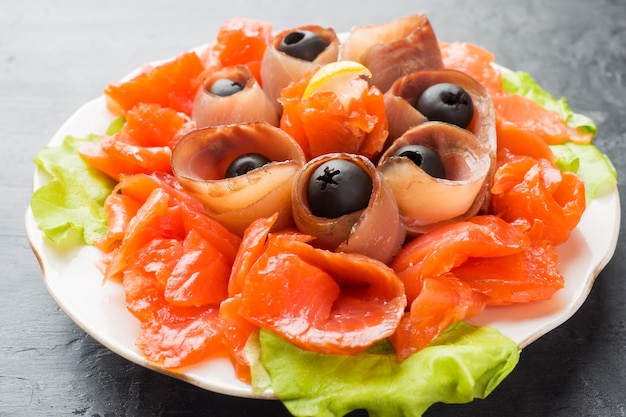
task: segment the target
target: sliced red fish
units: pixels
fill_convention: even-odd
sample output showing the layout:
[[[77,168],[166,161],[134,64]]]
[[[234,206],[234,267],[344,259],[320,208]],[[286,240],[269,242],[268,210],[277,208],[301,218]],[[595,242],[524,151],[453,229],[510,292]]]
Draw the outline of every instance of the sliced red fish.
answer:
[[[241,314],[251,322],[276,332],[292,342],[306,349],[320,352],[349,354],[362,351],[376,342],[392,334],[402,314],[406,303],[401,282],[393,271],[382,263],[361,255],[331,252],[314,248],[293,235],[270,235],[267,248],[252,266],[243,284]]]

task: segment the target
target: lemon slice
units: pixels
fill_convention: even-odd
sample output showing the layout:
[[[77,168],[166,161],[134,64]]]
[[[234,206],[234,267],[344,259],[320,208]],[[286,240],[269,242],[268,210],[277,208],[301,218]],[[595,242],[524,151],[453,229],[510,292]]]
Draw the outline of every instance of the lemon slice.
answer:
[[[353,79],[362,76],[371,77],[372,75],[369,69],[357,62],[351,61],[337,61],[322,66],[313,76],[309,82],[303,94],[303,98],[307,98],[317,91],[340,91],[345,90],[343,86]]]

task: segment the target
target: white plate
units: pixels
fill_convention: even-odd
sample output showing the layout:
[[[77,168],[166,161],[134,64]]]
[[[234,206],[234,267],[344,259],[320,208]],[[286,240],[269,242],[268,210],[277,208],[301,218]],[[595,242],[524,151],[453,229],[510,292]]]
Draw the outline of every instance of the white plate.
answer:
[[[84,246],[61,250],[47,244],[36,224],[30,208],[26,212],[26,229],[32,247],[40,262],[45,283],[51,295],[68,316],[86,332],[112,351],[137,364],[172,376],[211,391],[241,397],[274,398],[271,391],[254,395],[250,387],[236,378],[230,362],[226,359],[214,359],[174,372],[156,366],[146,361],[135,347],[135,342],[140,333],[139,321],[127,311],[122,286],[114,282],[103,283],[103,277],[93,264],[102,255],[96,248]],[[569,240],[558,247],[561,262],[560,269],[565,278],[565,286],[549,301],[507,307],[489,308],[470,321],[474,324],[495,327],[523,347],[563,323],[577,311],[588,295],[597,276],[613,255],[616,247],[621,214],[618,190],[614,187],[612,192],[591,202]],[[51,140],[50,145],[60,145],[66,135],[81,137],[91,133],[104,133],[114,116],[107,110],[103,96],[84,105],[64,124]],[[38,169],[34,177],[35,190],[47,180]]]

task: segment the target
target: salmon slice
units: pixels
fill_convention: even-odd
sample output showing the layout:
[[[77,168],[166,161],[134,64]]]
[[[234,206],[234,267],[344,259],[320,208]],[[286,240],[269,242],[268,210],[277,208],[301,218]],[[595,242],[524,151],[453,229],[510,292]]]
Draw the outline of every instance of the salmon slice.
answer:
[[[152,146],[148,147],[135,145],[122,141],[120,136],[112,136],[101,140],[100,145],[103,151],[111,160],[111,165],[120,166],[130,166],[130,172],[120,172],[124,174],[149,173],[159,171],[171,173],[170,161],[172,152],[168,146]],[[120,174],[115,179],[119,180]]]
[[[125,264],[128,255],[154,238],[173,238],[183,240],[192,229],[206,240],[206,244],[218,249],[214,256],[223,256],[225,264],[231,267],[241,240],[218,222],[205,214],[199,201],[183,191],[174,178],[169,175],[147,175],[139,174],[123,178],[111,195],[120,195],[125,197],[111,197],[110,212],[124,212],[124,207],[111,207],[117,201],[135,201],[141,206],[130,220],[123,219],[128,222],[121,240],[117,237],[119,244],[110,248],[110,253],[105,255],[103,262],[107,279],[118,276]]]
[[[167,304],[163,296],[164,283],[160,282],[151,274],[146,272],[146,268],[148,261],[146,264],[141,266],[132,262],[133,267],[126,268],[123,274],[122,284],[123,284],[127,309],[138,319],[142,322],[146,322],[153,319],[157,314],[158,310],[167,306]],[[142,254],[145,260],[146,251],[137,251],[138,258]]]
[[[103,251],[108,252],[121,242],[132,218],[134,217],[141,206],[141,203],[126,195],[116,193],[112,193],[105,199],[104,208],[107,219],[107,230],[105,234],[93,244]]]
[[[240,310],[242,302],[241,295],[246,278],[251,268],[266,248],[265,244],[269,233],[277,218],[276,214],[270,217],[257,219],[248,226],[245,231],[231,270],[228,285],[228,298],[221,303],[219,314],[224,336],[224,341],[237,377],[248,384],[251,380],[250,364],[245,355],[245,348],[251,335],[258,329],[257,325],[250,322],[240,314]]]
[[[279,127],[286,131],[299,143],[308,159],[327,153],[338,152],[358,153],[372,159],[381,152],[388,135],[388,122],[385,110],[383,94],[375,87],[366,88],[358,98],[351,99],[348,105],[344,107],[333,91],[320,91],[313,93],[310,97],[302,98],[312,74],[307,74],[305,77],[282,90],[280,101],[284,107]]]
[[[277,214],[267,218],[260,218],[251,223],[245,231],[240,248],[234,261],[229,280],[228,292],[230,297],[241,293],[247,274],[254,263],[262,253],[265,248],[265,243],[270,230],[277,218]]]
[[[118,181],[125,175],[144,173],[162,172],[171,173],[170,161],[173,147],[186,131],[191,129],[195,125],[187,117],[169,108],[163,108],[155,104],[140,104],[126,112],[126,122],[118,132],[111,136],[105,137],[100,142],[89,142],[81,145],[78,152],[89,165],[102,171]]]
[[[505,257],[525,251],[531,245],[531,239],[520,229],[495,216],[487,215],[475,217],[467,221],[453,223],[435,228],[407,243],[391,263],[404,285],[409,306],[409,310],[403,317],[397,330],[390,339],[396,350],[398,359],[402,360],[425,347],[446,328],[452,324],[475,315],[484,309],[487,298],[468,283],[458,279],[452,272],[470,259],[488,259]]]
[[[154,239],[151,243],[130,256],[128,266],[124,269],[123,282],[127,306],[130,312],[142,322],[147,322],[152,320],[173,321],[184,321],[191,317],[197,316],[212,306],[174,306],[167,301],[164,293],[166,282],[176,265],[179,258],[183,253],[182,244],[179,240],[165,239]]]
[[[243,286],[240,313],[244,318],[260,327],[272,330],[293,343],[305,349],[319,352],[349,354],[360,352],[380,340],[392,334],[400,319],[406,303],[401,282],[393,271],[385,265],[368,257],[356,254],[337,253],[316,249],[296,236],[289,234],[270,234],[266,249],[251,267]]]
[[[142,328],[143,332],[135,343],[147,359],[166,368],[177,368],[195,363],[208,357],[215,357],[223,353],[222,336],[217,307],[210,307],[197,316],[190,317],[186,316],[177,317],[179,320],[151,320],[143,323]]]
[[[221,67],[226,67],[236,65],[246,65],[249,69],[259,84],[261,84],[260,69],[263,56],[272,36],[272,30],[273,24],[255,19],[235,18],[223,22],[218,31],[216,43],[212,48],[213,49]]]
[[[403,317],[398,329],[390,339],[396,349],[399,359],[403,359],[427,346],[436,336],[453,323],[475,316],[487,306],[495,306],[549,299],[557,291],[563,287],[563,278],[557,270],[558,258],[554,245],[544,239],[540,220],[530,228],[522,224],[511,224],[493,215],[487,215],[435,229],[408,243],[393,261],[392,265],[404,283],[410,307]]]
[[[218,317],[218,312],[216,306],[190,307],[176,307],[169,304],[164,297],[164,286],[134,261],[131,267],[125,270],[123,282],[128,309],[142,322],[142,332],[136,342],[136,346],[147,359],[166,368],[175,368],[195,363],[204,358],[221,354],[223,349],[221,329]]]
[[[544,240],[533,243],[526,251],[510,255],[491,258],[471,258],[458,267],[451,271],[454,275],[485,296],[487,305],[492,306],[505,305],[551,299],[555,292],[564,287],[564,279],[558,270],[558,254],[553,244]]]
[[[487,215],[474,217],[468,221],[451,223],[437,228],[418,237],[406,244],[391,262],[391,266],[403,281],[409,304],[419,295],[423,285],[423,278],[442,275],[466,261],[470,257],[489,257],[506,255],[522,251],[530,245],[530,240],[523,232],[496,216]]]
[[[235,371],[236,377],[247,383],[251,383],[251,373],[250,364],[246,356],[246,346],[251,336],[260,328],[246,319],[240,314],[241,302],[241,295],[238,294],[225,300],[220,305],[219,314],[223,335],[223,341]]]
[[[242,304],[242,292],[247,278],[253,266],[267,248],[267,238],[277,219],[277,213],[267,218],[260,218],[251,223],[246,229],[231,269],[228,287],[228,294],[229,298],[223,301],[220,306],[220,317],[224,334],[224,342],[228,349],[237,377],[246,382],[251,382],[250,365],[246,357],[245,348],[250,337],[259,327],[244,317],[240,312]],[[309,236],[287,230],[283,230],[277,233],[305,242],[311,240]]]
[[[201,202],[186,192],[182,188],[173,175],[165,173],[153,173],[151,174],[140,174],[123,176],[113,191],[113,193],[121,193],[130,197],[133,199],[142,203],[146,201],[150,194],[157,188],[161,189],[177,202],[183,202],[188,206],[193,208],[199,212],[203,212],[203,206]]]
[[[121,129],[117,134],[118,140],[133,145],[144,147],[160,147],[165,146],[173,148],[184,132],[190,129],[190,119],[175,110],[155,104],[145,103],[140,103],[128,111],[125,116],[125,123]]]
[[[425,278],[419,294],[410,305],[410,312],[404,315],[395,333],[389,338],[395,349],[398,360],[404,360],[412,354],[424,348],[449,326],[466,318],[473,317],[485,308],[485,298],[468,284],[449,274],[438,276]]]
[[[223,353],[223,336],[218,306],[226,299],[231,269],[240,240],[221,225],[201,212],[196,200],[183,193],[168,175],[161,176],[141,174],[123,178],[114,195],[122,197],[111,198],[111,203],[132,201],[140,205],[126,226],[121,240],[102,260],[105,278],[122,280],[128,310],[142,322],[142,333],[137,342],[137,346],[147,359],[168,368],[184,366],[205,358]],[[120,225],[128,220],[125,212]]]
[[[542,222],[542,238],[547,240],[556,245],[567,240],[571,232],[579,222],[586,207],[586,202],[584,184],[575,174],[568,172],[562,172],[553,166],[549,161],[542,159],[536,160],[529,157],[500,154],[500,165],[495,174],[492,189],[491,212],[510,222],[525,224],[527,228],[531,228],[538,220]]]
[[[511,154],[531,157],[535,159],[544,159],[555,165],[557,159],[550,147],[541,137],[529,131],[525,130],[510,122],[497,118],[496,121],[497,143],[497,148],[500,150],[506,149]]]
[[[588,143],[592,140],[593,134],[580,131],[567,125],[559,113],[544,108],[530,99],[519,95],[505,93],[501,93],[492,95],[492,99],[498,116],[524,130],[532,133],[542,138],[547,144],[552,145],[564,143],[570,140],[579,143]]]
[[[207,242],[215,248],[219,248],[219,252],[224,258],[227,265],[232,266],[241,243],[241,238],[231,232],[219,222],[205,214],[195,203],[195,200],[191,203],[185,200],[181,202],[182,214],[182,219],[185,229],[188,233],[192,230],[201,235]],[[230,268],[228,273],[230,276]]]
[[[110,243],[109,251],[113,248],[127,230],[131,218],[136,215],[139,207],[146,202],[152,192],[158,189],[167,194],[172,201],[167,205],[174,206],[169,210],[179,210],[178,216],[169,218],[170,223],[174,221],[181,224],[168,226],[170,230],[174,228],[180,229],[175,235],[183,237],[193,228],[214,246],[219,248],[230,264],[234,261],[241,239],[232,233],[218,222],[205,214],[202,204],[196,199],[184,191],[173,176],[166,174],[156,174],[150,175],[138,174],[123,177],[107,200],[106,207],[110,232],[104,236],[102,246],[106,241]],[[163,227],[167,226],[165,218],[160,220]]]
[[[104,277],[106,281],[112,279],[120,282],[130,254],[134,253],[157,237],[164,237],[161,228],[160,218],[166,216],[168,209],[169,196],[160,189],[155,189],[131,220],[120,244],[115,250],[105,255],[102,262],[104,265]]]
[[[203,64],[198,55],[192,52],[187,52],[171,60],[155,67],[148,66],[142,73],[127,81],[109,84],[104,91],[108,107],[115,114],[124,115],[130,110],[141,103],[151,103],[170,108],[177,112],[182,112],[190,116],[196,93],[202,82],[202,76],[205,69]]]
[[[191,229],[182,243],[183,253],[176,264],[167,280],[164,292],[165,299],[172,305],[185,306],[219,305],[227,296],[228,279],[232,265],[221,252],[202,236],[196,229]]]
[[[123,175],[128,175],[140,173],[142,171],[138,167],[131,163],[125,162],[113,157],[103,149],[102,142],[86,142],[81,144],[78,152],[90,167],[98,169],[117,181],[119,181]]]
[[[154,279],[160,284],[159,286],[162,292],[178,262],[184,254],[183,240],[174,238],[155,238],[148,244],[129,257],[128,263],[133,268],[139,268],[143,274]]]
[[[466,73],[479,82],[492,94],[498,93],[502,91],[501,73],[493,64],[495,59],[492,53],[480,47],[470,43],[464,42],[453,42],[449,43],[443,42],[439,43],[444,66],[446,68],[458,70]]]

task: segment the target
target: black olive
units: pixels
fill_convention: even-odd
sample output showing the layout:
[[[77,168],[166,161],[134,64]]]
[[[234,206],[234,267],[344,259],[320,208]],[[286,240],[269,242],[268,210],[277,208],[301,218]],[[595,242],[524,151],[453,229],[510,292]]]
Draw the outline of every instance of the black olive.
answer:
[[[222,78],[215,81],[210,88],[209,93],[218,96],[225,97],[230,96],[244,89],[243,85],[235,81],[226,78]]]
[[[341,159],[335,159],[325,162],[315,169],[309,180],[307,194],[309,208],[316,217],[335,218],[363,209],[368,205],[372,191],[372,180],[369,174],[354,162]]]
[[[264,156],[260,154],[256,153],[248,153],[237,157],[230,163],[227,169],[225,174],[225,178],[230,178],[238,176],[243,175],[252,170],[263,166],[271,162],[271,160]]]
[[[311,31],[303,30],[297,30],[289,33],[284,36],[279,46],[278,50],[293,57],[312,62],[321,52],[325,50],[329,43],[320,36]]]
[[[469,94],[463,89],[455,84],[447,83],[439,83],[431,86],[424,91],[420,97],[415,107],[419,111],[429,120],[434,121],[441,121],[456,125],[462,128],[466,128],[472,120],[474,109],[473,103]]]
[[[407,145],[397,150],[394,155],[408,158],[430,176],[438,178],[446,178],[445,168],[437,153],[428,147],[420,145]]]

